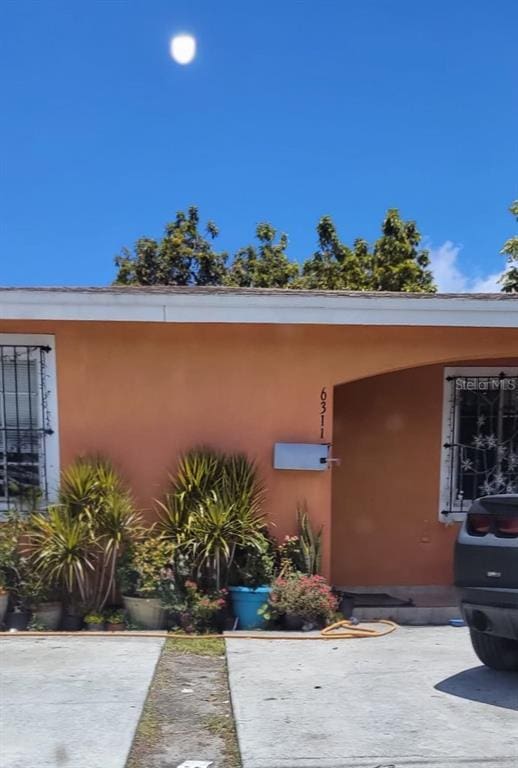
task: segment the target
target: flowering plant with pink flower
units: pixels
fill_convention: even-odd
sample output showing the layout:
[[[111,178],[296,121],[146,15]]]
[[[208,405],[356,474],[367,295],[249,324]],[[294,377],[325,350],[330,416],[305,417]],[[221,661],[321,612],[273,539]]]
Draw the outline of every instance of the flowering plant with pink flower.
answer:
[[[272,619],[278,619],[285,615],[297,615],[306,622],[320,624],[330,623],[337,608],[337,601],[324,577],[317,575],[307,575],[299,573],[292,573],[284,577],[280,576],[274,581],[269,599],[267,618]]]
[[[222,589],[209,592],[203,592],[198,583],[192,580],[187,580],[184,584],[184,597],[180,600],[176,600],[167,606],[171,611],[173,618],[173,623],[188,632],[204,632],[216,630],[227,604],[227,589]]]

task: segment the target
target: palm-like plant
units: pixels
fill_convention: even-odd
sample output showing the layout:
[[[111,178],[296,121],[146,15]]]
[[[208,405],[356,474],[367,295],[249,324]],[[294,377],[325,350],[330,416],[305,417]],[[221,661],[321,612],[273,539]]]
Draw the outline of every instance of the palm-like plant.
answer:
[[[32,516],[30,523],[30,538],[29,551],[36,572],[51,584],[62,584],[70,596],[77,592],[82,603],[86,604],[88,599],[88,582],[90,574],[94,571],[95,559],[92,550],[92,544],[89,526],[84,521],[72,514],[66,509],[58,506],[49,508],[48,514],[37,513]]]
[[[227,577],[237,548],[248,548],[261,551],[267,546],[265,538],[266,523],[261,511],[264,489],[260,481],[256,465],[243,454],[224,455],[211,449],[201,448],[190,451],[181,458],[177,474],[172,481],[172,487],[164,502],[158,502],[161,519],[159,524],[164,536],[175,543],[177,549],[193,563],[198,576],[203,574],[206,580],[214,582],[217,590]]]
[[[227,498],[220,497],[216,492],[212,492],[191,517],[188,532],[190,536],[189,543],[192,549],[196,566],[214,577],[216,589],[221,589],[222,578],[228,574],[238,547],[262,551],[265,545],[264,528],[264,519],[249,508],[240,507],[237,502],[232,502]]]
[[[78,460],[63,473],[60,494],[60,504],[50,510],[48,516],[43,514],[33,515],[27,548],[36,569],[50,579],[63,585],[71,601],[77,592],[82,602],[89,610],[101,611],[115,591],[115,577],[117,564],[126,546],[141,536],[143,531],[140,515],[134,509],[131,498],[117,473],[107,460],[100,458]]]

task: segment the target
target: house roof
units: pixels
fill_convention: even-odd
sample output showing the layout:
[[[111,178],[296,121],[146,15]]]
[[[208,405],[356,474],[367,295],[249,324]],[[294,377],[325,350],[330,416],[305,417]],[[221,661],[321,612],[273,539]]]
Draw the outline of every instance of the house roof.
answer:
[[[166,323],[243,323],[288,324],[374,325],[508,327],[518,328],[518,294],[439,294],[335,291],[212,287],[110,287],[70,287],[0,288],[0,319],[151,322]]]

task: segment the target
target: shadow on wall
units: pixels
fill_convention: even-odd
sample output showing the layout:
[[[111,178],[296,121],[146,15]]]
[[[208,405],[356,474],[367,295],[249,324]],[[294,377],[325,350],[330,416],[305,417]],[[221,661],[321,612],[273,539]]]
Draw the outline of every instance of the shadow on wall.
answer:
[[[517,694],[518,674],[510,672],[503,672],[492,670],[484,666],[481,666],[465,670],[438,683],[434,688],[439,691],[469,700],[513,710],[518,711],[518,698]]]

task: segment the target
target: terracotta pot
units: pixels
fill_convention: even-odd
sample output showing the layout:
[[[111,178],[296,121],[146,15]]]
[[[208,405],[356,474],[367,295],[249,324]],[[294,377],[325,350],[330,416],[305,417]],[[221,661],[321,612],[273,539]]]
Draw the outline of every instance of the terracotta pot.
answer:
[[[112,623],[108,622],[106,625],[106,631],[117,632],[124,631],[126,627],[124,623],[123,622],[119,623]]]
[[[159,630],[165,628],[167,619],[167,610],[162,607],[159,598],[147,598],[123,596],[123,601],[131,622],[140,626],[144,629],[153,630]]]
[[[0,625],[4,622],[5,615],[7,611],[9,596],[8,592],[2,592],[0,595]]]
[[[34,607],[32,615],[34,620],[43,625],[46,629],[54,631],[58,629],[61,623],[62,613],[62,603],[57,601],[53,602],[40,603]]]

